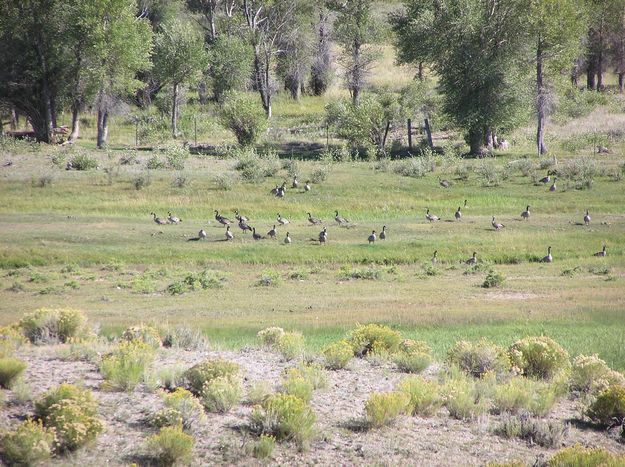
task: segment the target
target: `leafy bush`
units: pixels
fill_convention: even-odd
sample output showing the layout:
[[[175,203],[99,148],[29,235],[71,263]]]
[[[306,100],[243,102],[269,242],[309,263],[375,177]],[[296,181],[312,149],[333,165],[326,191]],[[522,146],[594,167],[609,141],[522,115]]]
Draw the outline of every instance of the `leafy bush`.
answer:
[[[261,460],[268,459],[272,456],[276,443],[275,437],[268,435],[262,434],[257,442],[253,445],[253,454],[256,458]]]
[[[322,351],[326,368],[333,370],[344,369],[353,357],[354,353],[351,344],[344,340],[343,340],[329,344]]]
[[[538,337],[530,337],[519,340],[511,346],[508,352],[513,365],[523,374],[530,377],[549,379],[561,372],[568,370],[570,366],[569,357],[568,353],[560,345],[550,338],[545,336]]]
[[[402,340],[401,333],[392,329],[388,326],[375,324],[368,324],[366,325],[360,325],[355,329],[349,332],[346,337],[346,341],[351,345],[354,356],[362,357],[370,353],[383,353],[387,352],[391,353],[397,351]]]
[[[286,332],[279,340],[277,344],[277,349],[285,360],[289,361],[301,357],[304,349],[304,338],[302,334],[297,332]]]
[[[625,385],[613,385],[604,390],[590,405],[586,413],[591,420],[597,424],[609,427],[625,424]]]
[[[547,467],[617,467],[625,464],[625,456],[618,456],[602,448],[587,448],[577,444],[559,451],[547,462]]]
[[[163,465],[188,464],[191,462],[193,449],[195,442],[193,436],[184,433],[180,427],[164,427],[160,429],[159,433],[150,437],[147,442],[147,446],[151,456]]]
[[[0,444],[3,458],[7,463],[7,465],[34,465],[51,457],[53,450],[53,444],[55,440],[55,434],[54,430],[43,426],[41,420],[34,421],[29,419],[18,426],[15,431],[7,433],[2,436]]]
[[[165,162],[160,159],[157,155],[153,155],[147,162],[146,167],[149,170],[155,170],[164,169],[166,166]]]
[[[159,331],[152,327],[147,325],[142,324],[137,326],[133,326],[126,329],[121,336],[121,340],[127,342],[139,342],[144,343],[151,347],[156,348],[161,347],[161,339]]]
[[[60,401],[50,406],[47,410],[47,414],[43,421],[44,425],[55,430],[56,436],[57,449],[61,451],[70,450],[74,450],[95,439],[98,434],[103,430],[103,425],[97,416],[96,407],[84,407],[82,403],[75,399],[61,399]]]
[[[573,361],[570,379],[570,386],[572,390],[587,393],[596,393],[601,392],[611,385],[618,384],[625,385],[625,376],[609,368],[607,364],[595,354],[590,356],[582,355],[577,356]]]
[[[204,383],[200,396],[204,406],[209,412],[226,413],[240,401],[242,396],[242,388],[240,379],[236,376],[220,376],[209,380]]]
[[[310,177],[310,181],[315,184],[323,183],[327,178],[330,172],[330,167],[326,165],[324,166],[319,166],[315,167],[311,173]]]
[[[393,356],[393,361],[397,366],[400,371],[407,373],[420,373],[429,367],[432,362],[432,357],[426,353],[398,353]]]
[[[536,444],[545,447],[555,447],[561,445],[568,433],[568,426],[554,420],[543,420],[531,418],[527,415],[506,415],[495,429],[495,433],[506,438],[519,438],[527,441],[532,444]]]
[[[75,170],[84,171],[94,169],[98,167],[98,163],[96,159],[92,157],[85,153],[80,153],[73,156],[70,160],[67,167]]]
[[[233,378],[238,376],[240,369],[239,364],[222,359],[207,359],[193,366],[186,371],[184,375],[186,381],[189,389],[196,395],[202,394],[205,383],[221,377],[229,377]]]
[[[475,171],[477,175],[483,186],[489,187],[498,186],[501,184],[502,177],[500,173],[493,162],[484,160],[476,167]]]
[[[11,357],[0,358],[0,387],[8,389],[12,386],[15,381],[23,372],[27,367],[26,363],[21,360]]]
[[[154,348],[142,341],[127,341],[121,343],[112,353],[102,359],[100,366],[100,370],[105,380],[104,388],[126,391],[132,391],[140,382],[144,381],[147,369],[154,357]]]
[[[70,309],[53,309],[41,308],[32,313],[27,314],[20,320],[19,325],[25,336],[33,343],[63,343],[85,337],[89,335],[86,325],[86,317],[82,311]]]
[[[314,413],[307,403],[295,396],[284,394],[277,394],[271,396],[259,406],[254,408],[250,417],[250,429],[259,434],[274,435],[278,440],[294,440],[302,447],[306,447],[314,435],[316,418]]]
[[[455,365],[469,374],[476,377],[480,377],[490,372],[497,374],[503,374],[510,370],[510,361],[505,350],[501,347],[492,343],[484,338],[477,342],[459,341],[455,344],[449,352],[447,360],[450,364]]]
[[[206,350],[209,344],[206,336],[201,330],[185,326],[176,326],[174,327],[170,327],[165,330],[163,338],[163,347],[169,347],[180,348],[190,350]]]
[[[400,415],[405,413],[409,405],[410,399],[409,395],[403,392],[395,391],[396,392],[378,393],[371,394],[365,404],[365,422],[368,427],[373,428],[378,428],[391,423]]]
[[[426,157],[414,157],[412,158],[397,162],[394,164],[392,169],[394,173],[407,177],[420,178],[424,177],[429,173],[434,171],[436,167],[434,159]]]
[[[262,344],[267,346],[272,347],[278,344],[279,340],[284,336],[285,332],[282,328],[278,327],[270,327],[262,330],[257,333],[257,337],[258,337]]]
[[[184,164],[189,155],[188,149],[182,146],[173,145],[166,147],[165,152],[166,164],[167,168],[174,170],[184,170]]]
[[[220,111],[220,114],[223,125],[234,133],[238,143],[242,146],[250,146],[255,144],[263,133],[266,131],[267,121],[265,114],[256,97],[253,97],[245,93],[231,92],[224,94],[223,104]]]
[[[209,57],[210,65],[208,69],[214,96],[217,101],[221,102],[225,94],[230,91],[244,90],[252,73],[253,54],[250,45],[244,40],[234,35],[224,35],[219,37],[211,45],[209,52]]]
[[[400,384],[398,389],[409,396],[408,408],[407,412],[413,415],[430,416],[437,412],[444,403],[440,395],[440,390],[439,385],[435,382],[429,381],[420,376],[412,376],[404,379]]]
[[[555,391],[549,384],[521,377],[516,377],[503,384],[497,386],[494,391],[493,404],[495,411],[500,413],[505,412],[513,413],[526,412],[539,416],[543,416],[547,414],[556,402],[557,398]]]
[[[227,173],[218,174],[213,177],[213,181],[219,190],[224,191],[231,191],[234,186],[236,181],[235,177],[231,174]]]
[[[180,423],[185,430],[189,430],[205,419],[204,411],[201,402],[189,391],[183,388],[177,388],[171,393],[164,393],[163,400],[166,408],[175,411],[179,415]]]
[[[504,284],[505,279],[503,275],[492,270],[490,270],[487,275],[482,285],[483,288],[494,288],[499,287]]]
[[[51,406],[63,400],[73,400],[79,403],[88,413],[97,414],[97,407],[91,392],[71,384],[64,383],[49,390],[42,398],[35,402],[35,414],[38,419],[45,419],[49,413]]]

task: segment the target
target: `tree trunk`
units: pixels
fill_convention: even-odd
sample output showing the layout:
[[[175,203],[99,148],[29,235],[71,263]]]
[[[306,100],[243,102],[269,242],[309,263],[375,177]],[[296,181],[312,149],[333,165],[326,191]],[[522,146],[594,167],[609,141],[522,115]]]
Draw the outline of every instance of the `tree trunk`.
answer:
[[[619,72],[618,75],[618,79],[619,93],[623,93],[624,91],[625,84],[624,81],[625,76],[625,72]]]
[[[484,130],[484,143],[486,147],[491,152],[494,148],[493,135],[494,133],[492,129],[493,128],[487,127]]]
[[[386,145],[387,138],[390,130],[391,124],[390,120],[389,122],[388,120],[385,129],[385,130],[382,141],[382,145],[381,149],[384,150]]]
[[[79,136],[79,121],[78,117],[79,113],[80,104],[76,99],[72,105],[72,115],[71,132],[68,138],[68,141],[73,142],[77,140]]]
[[[424,127],[428,146],[432,149],[434,148],[433,142],[431,129],[430,125],[429,120],[430,119],[426,118],[424,120]]]
[[[408,144],[409,150],[412,150],[412,122],[410,118],[407,121],[407,126],[408,140]]]
[[[595,82],[595,70],[594,65],[592,61],[588,63],[587,68],[587,80],[586,78],[587,84],[587,89],[591,90],[595,90],[596,85]]]
[[[205,80],[201,80],[199,84],[198,85],[198,95],[199,101],[201,105],[206,105],[208,101],[207,87],[206,82]]]
[[[35,124],[35,118],[31,117],[31,124],[38,140],[51,144],[54,140],[52,106],[52,93],[50,89],[48,78],[48,69],[47,62],[44,51],[44,41],[40,30],[36,35],[36,41],[37,56],[41,70],[41,101],[43,106],[42,110],[43,116],[38,117]],[[33,11],[34,16],[36,16],[35,12]]]
[[[12,131],[16,131],[18,127],[19,121],[18,113],[14,107],[12,107],[10,111],[10,130]]]
[[[418,64],[418,71],[417,76],[419,80],[419,81],[423,81],[423,67],[424,69],[423,63],[421,60]]]
[[[104,148],[106,144],[108,135],[108,110],[104,109],[99,109],[97,117],[97,148],[100,149]]]
[[[597,73],[597,82],[596,87],[597,91],[602,91],[603,89],[603,53],[601,49],[600,48],[599,53],[597,59],[597,67],[596,71]]]
[[[350,87],[350,91],[353,105],[356,106],[359,104],[361,88],[362,84],[361,79],[362,79],[361,74],[362,73],[361,66],[362,55],[361,46],[360,42],[357,39],[354,43],[353,56],[353,60],[352,69],[347,72],[352,76],[349,76]]]
[[[271,98],[269,86],[269,64],[265,64],[264,68],[260,58],[260,52],[257,45],[254,49],[255,50],[254,63],[254,74],[257,87],[261,97],[262,105],[268,119],[272,118]]]
[[[540,156],[548,152],[544,142],[545,118],[546,120],[545,107],[545,92],[543,80],[543,53],[541,40],[539,40],[537,49],[536,62],[536,70],[537,108],[537,137],[536,141],[537,145],[537,151]]]
[[[174,82],[173,87],[173,94],[172,113],[171,118],[172,136],[175,140],[178,136],[177,124],[178,118],[178,104],[179,84]]]
[[[483,129],[474,129],[469,130],[468,138],[468,142],[470,147],[470,154],[472,155],[479,156],[483,154],[483,149],[484,133]]]

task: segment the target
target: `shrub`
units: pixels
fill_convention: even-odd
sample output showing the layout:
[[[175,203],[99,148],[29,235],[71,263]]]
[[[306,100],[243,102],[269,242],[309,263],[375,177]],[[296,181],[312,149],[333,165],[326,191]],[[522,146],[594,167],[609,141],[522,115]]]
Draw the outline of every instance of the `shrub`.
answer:
[[[183,419],[182,415],[178,410],[171,408],[164,408],[152,415],[151,419],[151,423],[154,427],[158,428],[167,427],[182,427],[183,423]]]
[[[433,159],[426,157],[412,157],[412,158],[397,162],[394,164],[392,169],[394,173],[407,177],[420,178],[424,177],[429,173],[435,171],[435,163]]]
[[[580,189],[592,187],[593,180],[597,173],[597,168],[595,160],[590,157],[577,158],[569,159],[558,168],[558,175],[564,179],[575,183],[575,188]]]
[[[220,110],[220,114],[223,125],[234,133],[238,143],[242,146],[250,146],[254,145],[266,130],[267,120],[264,112],[257,99],[245,93],[229,92],[224,94],[223,104]]]
[[[163,342],[163,346],[168,347],[180,348],[190,350],[206,350],[209,345],[208,340],[204,333],[200,330],[186,326],[177,326],[173,327],[169,327],[164,333]]]
[[[545,336],[538,337],[530,337],[519,340],[510,347],[509,353],[513,366],[519,369],[521,373],[527,376],[539,378],[548,379],[553,377],[560,372],[568,370],[570,366],[569,355],[560,345],[550,338]]]
[[[526,411],[534,415],[543,416],[549,412],[557,400],[557,396],[555,390],[550,385],[540,381],[536,381],[521,377],[516,377],[503,384],[499,385],[495,388],[493,399],[493,404],[495,411],[500,413],[504,412],[517,413],[522,411]]]
[[[304,338],[302,334],[297,332],[286,332],[279,340],[277,344],[277,349],[285,360],[289,361],[301,357],[304,349]]]
[[[475,171],[477,175],[483,186],[489,187],[498,186],[501,184],[501,175],[493,162],[484,160],[476,167]]]
[[[150,326],[141,324],[141,325],[129,327],[123,333],[121,337],[122,341],[129,342],[141,342],[153,348],[157,348],[161,346],[161,338],[158,330]]]
[[[231,191],[233,188],[236,181],[234,175],[227,173],[218,174],[213,177],[213,181],[218,189],[222,191]]]
[[[342,340],[330,344],[324,348],[322,352],[326,368],[333,370],[344,369],[353,357],[354,353],[351,345],[346,340]]]
[[[160,159],[157,155],[153,155],[147,162],[146,167],[149,170],[155,170],[164,169],[166,166],[165,162]]]
[[[272,389],[271,385],[268,381],[261,380],[252,383],[248,389],[247,394],[247,402],[254,405],[262,404],[272,393]]]
[[[262,344],[271,347],[277,345],[280,339],[284,336],[285,332],[282,328],[278,327],[270,327],[262,330],[257,333],[257,337],[258,337]]]
[[[70,309],[53,309],[41,308],[32,313],[27,314],[20,320],[19,325],[26,337],[33,343],[64,343],[71,339],[77,339],[88,336],[88,332],[86,328],[86,317],[82,311]]]
[[[487,399],[480,394],[480,390],[475,380],[469,379],[465,376],[461,374],[460,376],[449,379],[440,391],[443,396],[444,403],[450,414],[454,418],[462,420],[470,420],[486,413],[489,408],[489,403]]]
[[[259,439],[254,445],[253,450],[253,454],[256,458],[261,460],[268,459],[272,456],[276,443],[275,437],[268,435],[262,434]]]
[[[202,393],[205,383],[220,377],[234,377],[238,376],[240,369],[239,365],[233,362],[218,358],[216,359],[207,359],[191,367],[185,372],[184,377],[187,382],[188,387],[194,394],[199,395]]]
[[[5,434],[1,439],[0,445],[3,459],[7,462],[7,465],[34,465],[51,457],[53,450],[53,445],[55,438],[55,434],[54,430],[43,426],[41,420],[34,421],[29,419],[18,426],[16,430]]]
[[[510,361],[505,350],[501,347],[492,343],[484,338],[477,342],[459,341],[455,344],[449,352],[447,360],[450,364],[455,365],[469,374],[475,377],[480,377],[489,372],[493,372],[496,374],[502,374],[510,371]]]
[[[0,387],[6,389],[10,388],[15,381],[23,372],[27,367],[26,363],[21,360],[11,357],[6,357],[4,358],[0,358]]]
[[[315,184],[323,183],[327,178],[330,172],[330,166],[317,166],[312,170],[310,177],[310,181]]]
[[[504,284],[505,279],[503,275],[492,270],[490,270],[487,275],[482,285],[483,288],[494,288],[499,287]]]
[[[240,379],[236,376],[220,376],[209,380],[204,383],[200,396],[203,404],[206,409],[211,412],[226,413],[240,401],[242,396],[242,388]]]
[[[22,345],[28,342],[26,338],[19,327],[12,325],[14,326],[0,327],[0,358],[7,357],[9,356]]]
[[[578,444],[558,451],[547,463],[547,467],[615,467],[625,465],[625,456],[617,456],[602,448],[586,448]]]
[[[73,156],[68,163],[67,168],[76,170],[83,171],[94,169],[98,167],[98,163],[96,159],[92,157],[85,153],[80,153]]]
[[[365,404],[365,422],[368,427],[373,428],[378,428],[391,423],[400,415],[406,413],[410,400],[409,396],[405,392],[394,391],[396,392],[378,393],[372,393]]]
[[[371,324],[360,325],[355,329],[349,332],[346,337],[347,342],[351,345],[354,356],[362,357],[370,353],[376,353],[395,352],[398,348],[402,339],[400,332],[396,331],[385,325]]]
[[[263,287],[274,287],[279,285],[281,281],[280,274],[279,272],[273,269],[266,269],[262,271],[258,280],[256,283],[256,286]]]
[[[625,424],[625,385],[613,385],[604,390],[589,406],[587,412],[588,417],[595,423],[609,427]]]
[[[163,396],[163,400],[166,408],[176,411],[180,416],[181,424],[184,429],[189,430],[205,419],[204,411],[201,402],[189,391],[183,388],[177,388],[171,393],[165,393]]]
[[[308,403],[312,398],[314,388],[312,383],[305,378],[301,374],[293,373],[289,373],[286,378],[282,383],[281,391],[286,394],[292,395]]]
[[[568,433],[568,426],[554,420],[550,420],[546,421],[532,418],[526,415],[514,416],[516,415],[508,415],[503,418],[501,422],[494,430],[496,434],[506,438],[519,438],[527,441],[532,444],[537,444],[544,447],[555,447],[561,445]]]
[[[168,169],[177,170],[184,170],[184,164],[189,155],[188,149],[182,146],[168,146],[165,150],[166,165]]]
[[[255,151],[248,153],[244,153],[237,161],[233,168],[239,172],[242,179],[247,182],[254,183],[260,182],[264,177],[264,173]]]
[[[148,439],[147,446],[151,456],[163,465],[188,464],[191,462],[194,443],[194,439],[191,435],[184,433],[180,427],[162,427],[158,434],[152,436]]]
[[[84,407],[78,400],[72,399],[63,399],[48,408],[47,414],[44,420],[44,425],[55,429],[56,437],[57,449],[61,451],[70,450],[74,450],[95,439],[98,434],[103,430],[103,425],[94,410],[88,407]]]
[[[151,363],[154,357],[154,349],[149,345],[141,341],[127,341],[121,343],[111,354],[103,358],[100,367],[100,371],[106,381],[104,387],[108,389],[113,389],[125,391],[132,391],[140,382],[144,381],[147,368]]]
[[[393,356],[393,360],[400,371],[407,373],[420,373],[429,367],[432,362],[432,357],[426,353],[398,353]]]
[[[42,398],[35,402],[35,414],[38,419],[45,419],[50,412],[50,407],[63,400],[72,400],[77,402],[88,414],[95,415],[97,412],[97,406],[90,391],[78,387],[70,384],[65,383],[53,388],[46,392]]]
[[[302,377],[312,385],[313,389],[321,389],[327,387],[327,377],[326,373],[321,366],[313,363],[308,364],[303,364],[296,368],[293,368],[287,371],[287,377]]]
[[[579,391],[585,393],[597,393],[602,391],[611,385],[616,384],[620,384],[625,385],[625,376],[609,368],[607,364],[595,354],[589,356],[583,355],[579,355],[573,360],[572,369],[569,382],[572,390]]]
[[[437,412],[439,408],[443,405],[443,401],[440,395],[439,386],[436,382],[429,381],[420,376],[412,376],[404,379],[400,384],[398,389],[410,397],[407,408],[408,413],[412,415],[430,416]]]
[[[273,435],[279,440],[294,440],[302,447],[306,447],[314,435],[316,418],[314,413],[307,403],[297,397],[286,394],[278,394],[270,396],[261,406],[255,407],[250,416],[250,427],[252,431],[260,434]]]
[[[364,268],[355,268],[351,266],[347,265],[348,266],[342,266],[339,271],[339,278],[342,280],[358,279],[369,280],[379,280],[383,278],[384,269],[373,266],[368,267]]]
[[[136,190],[140,190],[146,187],[151,185],[151,177],[149,173],[149,172],[145,175],[141,175],[137,176],[132,179],[132,185]]]

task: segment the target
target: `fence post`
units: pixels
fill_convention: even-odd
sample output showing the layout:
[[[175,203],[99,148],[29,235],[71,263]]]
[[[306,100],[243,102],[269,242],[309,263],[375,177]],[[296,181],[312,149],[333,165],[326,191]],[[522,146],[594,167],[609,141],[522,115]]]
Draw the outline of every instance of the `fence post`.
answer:
[[[195,146],[197,146],[197,117],[195,114],[194,119],[194,136]]]
[[[412,150],[412,123],[410,118],[408,118],[407,123],[408,140],[408,144],[409,150]]]

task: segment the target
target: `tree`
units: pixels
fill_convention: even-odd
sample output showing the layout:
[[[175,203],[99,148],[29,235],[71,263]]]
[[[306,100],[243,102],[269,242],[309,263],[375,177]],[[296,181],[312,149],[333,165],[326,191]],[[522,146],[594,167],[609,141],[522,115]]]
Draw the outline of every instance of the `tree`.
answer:
[[[315,49],[314,57],[311,69],[310,86],[313,94],[317,96],[324,94],[331,84],[333,71],[331,63],[332,59],[330,49],[331,42],[330,37],[329,19],[328,10],[324,8],[319,8],[319,19],[316,26],[317,36],[317,43]]]
[[[229,91],[237,91],[244,90],[249,82],[252,74],[253,52],[251,48],[247,42],[235,36],[226,36],[225,35],[217,38],[211,45],[208,51],[209,59],[209,64],[208,75],[210,79],[215,100],[221,101],[225,93]]]
[[[155,44],[155,54],[154,59],[156,75],[161,82],[168,83],[172,86],[171,128],[174,139],[178,136],[177,122],[179,113],[179,93],[181,85],[199,80],[208,65],[208,58],[201,33],[188,21],[178,19],[163,25],[156,37]]]
[[[258,101],[249,95],[242,93],[230,92],[225,94],[224,101],[220,110],[221,119],[224,126],[232,130],[241,146],[250,146],[255,144],[265,130],[267,122],[262,107],[258,105]]]
[[[331,0],[327,3],[331,9],[337,12],[334,31],[334,38],[341,47],[341,52],[339,62],[345,70],[346,83],[354,104],[358,103],[360,94],[365,86],[367,78],[379,54],[375,45],[381,37],[381,28],[371,13],[372,0]]]

